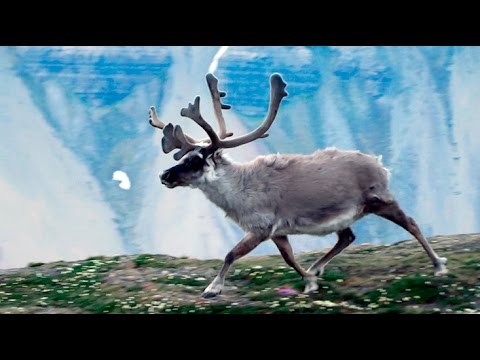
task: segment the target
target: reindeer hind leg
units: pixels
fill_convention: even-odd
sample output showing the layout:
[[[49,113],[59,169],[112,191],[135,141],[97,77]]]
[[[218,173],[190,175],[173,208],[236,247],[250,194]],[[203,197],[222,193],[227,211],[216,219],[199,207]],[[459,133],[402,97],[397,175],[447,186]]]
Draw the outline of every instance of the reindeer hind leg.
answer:
[[[401,208],[396,200],[385,202],[379,199],[373,199],[370,204],[366,205],[370,208],[370,212],[378,216],[385,218],[402,227],[416,238],[429,256],[435,269],[435,275],[443,275],[448,273],[447,267],[445,266],[447,259],[438,256],[421,232],[418,226],[413,218],[407,216]]]

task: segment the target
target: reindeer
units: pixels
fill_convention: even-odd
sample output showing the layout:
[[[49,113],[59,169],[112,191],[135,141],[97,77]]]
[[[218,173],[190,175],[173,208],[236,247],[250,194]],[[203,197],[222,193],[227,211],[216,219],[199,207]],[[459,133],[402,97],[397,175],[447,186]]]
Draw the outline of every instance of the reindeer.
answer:
[[[422,234],[414,219],[406,215],[388,189],[388,170],[382,166],[381,158],[356,151],[342,151],[332,148],[317,151],[310,155],[290,154],[276,154],[261,156],[247,163],[237,163],[223,153],[223,149],[234,148],[265,137],[276,116],[283,98],[288,95],[285,90],[286,84],[280,75],[276,73],[270,76],[270,102],[268,112],[262,124],[254,130],[244,135],[229,139],[233,134],[227,131],[222,111],[232,107],[221,102],[226,93],[218,90],[218,79],[211,74],[205,76],[213,102],[214,111],[219,130],[218,134],[203,118],[200,112],[200,96],[180,111],[181,116],[189,118],[199,125],[208,134],[208,139],[197,140],[183,133],[181,126],[166,125],[158,118],[154,106],[149,109],[149,121],[152,126],[163,130],[162,147],[165,154],[179,148],[173,158],[181,162],[160,174],[161,183],[167,187],[188,186],[199,189],[245,231],[244,237],[225,257],[223,266],[218,274],[201,295],[204,299],[214,297],[221,293],[226,275],[233,262],[247,254],[268,238],[273,240],[283,258],[305,281],[305,294],[318,290],[317,277],[322,275],[327,264],[355,240],[355,236],[351,228],[352,224],[367,215],[374,214],[389,220],[405,229],[418,240],[432,261],[436,275],[447,274],[446,259],[438,256]],[[293,234],[309,234],[322,236],[333,232],[337,233],[338,241],[325,255],[316,261],[306,271],[296,260],[287,236]]]

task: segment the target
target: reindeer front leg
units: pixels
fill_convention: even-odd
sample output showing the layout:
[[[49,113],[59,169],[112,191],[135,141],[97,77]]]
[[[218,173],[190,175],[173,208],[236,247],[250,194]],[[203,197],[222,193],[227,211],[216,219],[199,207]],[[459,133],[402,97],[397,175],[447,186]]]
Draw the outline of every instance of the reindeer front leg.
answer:
[[[268,235],[264,235],[251,232],[248,232],[244,237],[226,256],[223,266],[219,273],[215,278],[205,290],[202,295],[203,298],[211,298],[219,295],[222,291],[224,284],[225,277],[232,263],[243,256],[247,254],[255,248],[262,242],[267,239]]]

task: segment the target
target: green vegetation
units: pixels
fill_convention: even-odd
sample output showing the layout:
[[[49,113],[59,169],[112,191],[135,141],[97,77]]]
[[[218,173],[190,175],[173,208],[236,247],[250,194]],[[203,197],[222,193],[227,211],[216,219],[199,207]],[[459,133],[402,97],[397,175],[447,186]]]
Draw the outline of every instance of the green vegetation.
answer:
[[[414,241],[405,241],[389,246],[364,245],[351,247],[332,261],[318,281],[319,290],[308,295],[302,293],[304,284],[300,276],[283,262],[280,256],[247,257],[234,264],[227,278],[222,296],[205,301],[199,296],[223,264],[221,260],[199,260],[147,254],[110,257],[92,257],[78,262],[32,263],[25,268],[0,273],[0,313],[140,313],[183,314],[200,313],[215,314],[326,313],[371,313],[390,314],[443,313],[478,313],[480,304],[480,234],[433,237],[431,243],[440,255],[448,257],[449,275],[442,277],[433,277],[433,269],[419,244]],[[326,252],[298,254],[299,262],[306,267]],[[286,288],[288,296],[281,291]]]

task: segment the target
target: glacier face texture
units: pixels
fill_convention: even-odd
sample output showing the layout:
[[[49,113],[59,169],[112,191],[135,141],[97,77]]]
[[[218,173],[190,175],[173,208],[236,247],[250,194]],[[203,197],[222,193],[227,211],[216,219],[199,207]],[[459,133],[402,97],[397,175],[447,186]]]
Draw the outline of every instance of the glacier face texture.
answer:
[[[480,101],[480,47],[229,47],[218,55],[219,47],[2,47],[0,51],[0,210],[0,267],[24,266],[27,262],[75,259],[98,254],[111,255],[122,253],[156,253],[203,258],[222,258],[241,237],[243,233],[197,190],[164,188],[157,175],[176,162],[160,150],[161,132],[148,125],[148,107],[154,105],[163,121],[181,124],[186,132],[203,137],[202,130],[178,114],[197,94],[202,97],[201,109],[205,118],[213,119],[213,111],[204,76],[210,67],[215,65],[220,89],[228,92],[224,102],[233,106],[225,115],[228,126],[237,135],[253,129],[260,124],[267,110],[269,97],[268,79],[272,72],[280,72],[288,84],[288,93],[267,138],[227,152],[236,160],[245,161],[266,153],[307,153],[330,146],[384,156],[383,162],[391,171],[391,189],[408,215],[414,217],[426,236],[480,231],[480,176],[475,155],[480,153]],[[412,237],[400,227],[370,215],[352,226],[359,242],[388,243]],[[336,236],[318,237],[300,235],[291,237],[294,250],[301,251],[332,245]],[[131,182],[130,190],[121,189],[111,176],[116,170],[127,173]],[[253,253],[261,254],[278,252],[271,242],[265,242]]]
[[[33,103],[29,92],[19,77],[15,76],[9,63],[10,56],[0,49],[0,124],[1,139],[0,148],[0,268],[24,266],[29,262],[79,259],[104,253],[123,254],[119,233],[113,221],[114,213],[105,201],[98,182],[89,170],[87,165],[78,159],[72,151],[68,150],[54,134],[43,115]]]

